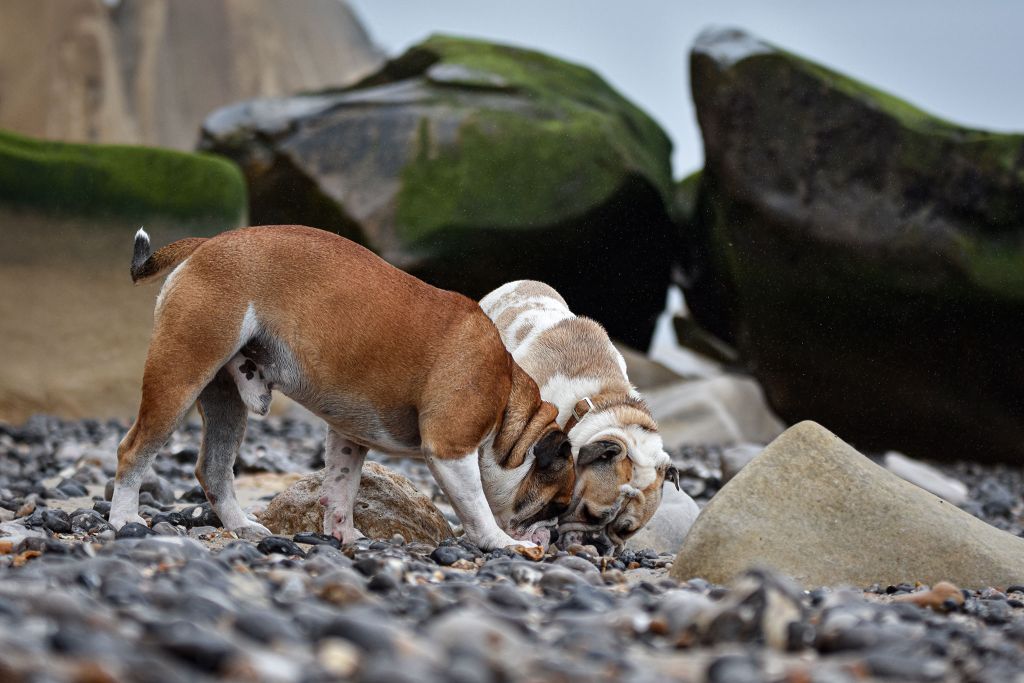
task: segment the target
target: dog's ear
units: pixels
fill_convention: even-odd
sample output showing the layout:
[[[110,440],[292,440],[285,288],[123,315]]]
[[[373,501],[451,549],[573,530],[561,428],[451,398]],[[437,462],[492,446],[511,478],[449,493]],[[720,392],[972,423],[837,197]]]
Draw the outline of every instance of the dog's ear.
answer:
[[[673,482],[677,490],[681,490],[680,483],[680,471],[673,465],[669,465],[666,470],[664,481],[668,481]]]
[[[571,460],[571,442],[562,430],[553,430],[539,440],[534,448],[537,467],[542,470],[547,470],[560,467]]]
[[[577,464],[584,467],[599,461],[610,461],[622,453],[622,445],[614,441],[598,441],[585,445],[579,449]]]

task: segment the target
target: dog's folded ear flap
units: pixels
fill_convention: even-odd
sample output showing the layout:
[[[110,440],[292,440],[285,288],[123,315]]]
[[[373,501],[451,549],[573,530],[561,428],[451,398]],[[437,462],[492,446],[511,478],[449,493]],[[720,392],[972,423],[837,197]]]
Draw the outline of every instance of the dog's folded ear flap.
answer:
[[[673,465],[669,465],[666,471],[664,481],[668,481],[674,483],[676,489],[681,491],[680,482],[680,471]]]
[[[577,464],[580,466],[587,466],[596,462],[604,460],[610,461],[622,453],[622,445],[614,441],[597,441],[581,447],[578,453]]]
[[[544,470],[562,466],[571,459],[571,442],[562,430],[551,431],[538,441],[534,448],[534,452],[538,469]]]

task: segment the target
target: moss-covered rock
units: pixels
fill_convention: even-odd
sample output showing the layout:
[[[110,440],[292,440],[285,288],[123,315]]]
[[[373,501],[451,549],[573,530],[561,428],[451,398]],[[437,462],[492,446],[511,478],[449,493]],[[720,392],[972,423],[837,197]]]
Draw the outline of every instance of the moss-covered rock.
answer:
[[[718,335],[736,344],[765,387],[773,406],[788,420],[816,419],[863,448],[899,448],[923,457],[1024,460],[1024,284],[1024,137],[970,130],[934,118],[904,102],[737,31],[705,32],[690,56],[693,94],[704,138],[706,163],[685,250],[690,261],[687,300],[696,317]]]
[[[247,208],[246,189],[241,173],[235,165],[217,156],[134,146],[77,144],[38,140],[0,131],[0,205],[45,214],[109,218],[122,217],[136,223],[151,220],[203,225],[214,230],[236,227],[244,223]]]
[[[306,223],[336,231],[372,248],[393,263],[433,283],[477,297],[513,278],[535,278],[550,282],[579,310],[603,321],[614,335],[639,346],[645,343],[664,300],[670,264],[671,144],[655,123],[590,70],[536,52],[460,38],[435,35],[352,88],[285,99],[247,102],[216,112],[205,122],[202,148],[230,156],[242,165],[250,187],[252,219],[257,223]]]

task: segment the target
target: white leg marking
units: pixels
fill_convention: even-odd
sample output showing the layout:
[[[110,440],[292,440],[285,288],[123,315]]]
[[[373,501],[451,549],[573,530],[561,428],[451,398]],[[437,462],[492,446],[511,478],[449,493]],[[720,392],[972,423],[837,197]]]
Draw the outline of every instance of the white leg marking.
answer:
[[[498,526],[486,499],[482,484],[477,451],[456,459],[442,459],[427,455],[426,461],[435,479],[450,501],[456,513],[462,522],[467,538],[484,550],[517,545],[531,547],[536,545],[528,541],[515,540]]]
[[[134,522],[147,525],[146,521],[138,514],[139,502],[139,491],[141,484],[141,477],[137,477],[134,482],[115,480],[114,489],[109,516],[109,522],[116,530],[120,530],[125,524]]]
[[[324,533],[335,537],[343,543],[349,543],[363,536],[354,526],[354,504],[358,491],[362,466],[367,452],[366,448],[346,439],[331,428],[328,433],[325,445],[325,457],[326,471],[320,503],[325,506]]]

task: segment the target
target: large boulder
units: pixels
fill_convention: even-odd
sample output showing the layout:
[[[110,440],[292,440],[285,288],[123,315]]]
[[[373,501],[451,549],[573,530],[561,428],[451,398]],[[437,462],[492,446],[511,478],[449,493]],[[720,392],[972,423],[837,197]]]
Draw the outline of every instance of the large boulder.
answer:
[[[1024,354],[1019,352],[1024,327],[1024,137],[965,129],[936,119],[906,103],[738,31],[721,30],[702,33],[691,55],[693,97],[704,139],[706,160],[693,220],[686,235],[687,301],[697,320],[737,348],[764,386],[771,403],[788,422],[809,418],[831,425],[864,449],[897,448],[919,458],[1024,460]],[[684,186],[677,203],[686,206]]]
[[[576,312],[600,319],[614,337],[639,348],[645,347],[664,300],[670,265],[671,143],[657,124],[588,69],[531,51],[454,37],[435,36],[414,47],[353,88],[241,103],[215,112],[205,121],[201,148],[229,156],[243,167],[250,189],[252,219],[256,223],[303,223],[332,230],[366,245],[392,263],[433,283],[478,298],[512,278],[546,280],[562,293]]]
[[[208,234],[244,225],[247,209],[246,188],[241,174],[235,165],[215,155],[180,152],[166,149],[113,145],[76,144],[39,140],[0,130],[0,209],[12,209],[39,215],[59,215],[81,218],[106,218],[128,221],[126,231],[136,222],[150,221],[201,228]],[[53,235],[54,241],[66,238],[62,235]]]
[[[150,144],[185,149],[194,147],[198,123],[212,110],[243,98],[280,95],[307,89],[349,84],[377,68],[383,60],[347,4],[339,0],[305,0],[301,3],[272,0],[6,0],[0,25],[0,72],[4,89],[0,102],[0,126],[29,135],[79,142]]]
[[[719,583],[728,582],[751,566],[766,566],[788,574],[806,587],[845,585],[865,587],[876,582],[885,585],[919,581],[931,585],[944,580],[969,588],[1003,587],[1024,582],[1024,540],[995,528],[878,466],[818,424],[807,421],[790,428],[744,468],[709,501],[690,530],[672,567],[672,576],[682,581],[697,576]]]
[[[362,469],[359,490],[354,507],[354,526],[369,538],[389,539],[396,534],[400,534],[407,540],[435,545],[453,536],[452,530],[442,514],[407,478],[373,461],[366,461]],[[319,503],[326,470],[319,470],[304,477],[273,498],[264,511],[257,514],[258,520],[276,534],[287,535],[310,531],[322,533],[325,508]]]

